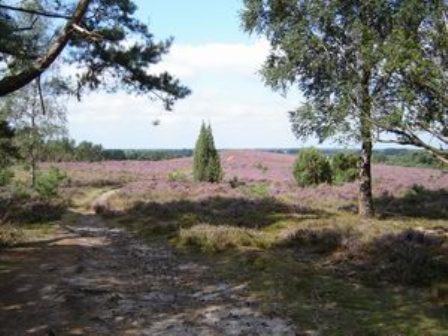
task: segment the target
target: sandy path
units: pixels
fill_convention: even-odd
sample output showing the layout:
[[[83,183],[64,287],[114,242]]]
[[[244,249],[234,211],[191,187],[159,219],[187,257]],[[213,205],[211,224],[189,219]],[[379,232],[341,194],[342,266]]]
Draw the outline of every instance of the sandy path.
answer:
[[[10,272],[0,272],[0,335],[219,335],[296,335],[291,323],[278,317],[266,316],[259,312],[257,302],[247,296],[244,284],[230,284],[216,278],[210,265],[188,260],[186,256],[179,255],[166,243],[144,244],[124,231],[108,228],[100,218],[92,214],[80,214],[75,225],[60,230],[53,240],[1,252],[0,261],[19,262],[20,267]]]

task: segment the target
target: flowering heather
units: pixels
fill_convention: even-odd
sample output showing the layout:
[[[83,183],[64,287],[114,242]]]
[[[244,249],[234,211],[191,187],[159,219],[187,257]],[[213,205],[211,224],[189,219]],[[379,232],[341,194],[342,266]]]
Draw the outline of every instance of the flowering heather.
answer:
[[[81,179],[98,179],[115,181],[123,186],[122,192],[126,194],[136,194],[153,193],[157,194],[168,193],[178,197],[201,198],[220,195],[233,196],[242,196],[241,188],[234,189],[226,181],[218,184],[196,183],[189,181],[168,181],[168,173],[178,171],[191,175],[192,163],[192,158],[177,159],[161,161],[108,161],[96,163],[84,163],[72,162],[55,164],[56,166],[67,171],[71,176],[77,176]],[[296,184],[292,175],[292,167],[296,156],[247,150],[222,151],[221,160],[225,175],[225,181],[231,180],[235,177],[247,185],[263,183],[267,184],[271,196],[285,196],[295,201],[306,200],[316,200],[335,199],[346,201],[356,199],[358,188],[356,182],[338,186],[322,185],[315,187],[299,188]],[[373,191],[375,196],[389,195],[394,196],[401,196],[414,185],[418,184],[429,190],[448,189],[448,174],[439,170],[422,168],[412,168],[382,165],[373,165]]]

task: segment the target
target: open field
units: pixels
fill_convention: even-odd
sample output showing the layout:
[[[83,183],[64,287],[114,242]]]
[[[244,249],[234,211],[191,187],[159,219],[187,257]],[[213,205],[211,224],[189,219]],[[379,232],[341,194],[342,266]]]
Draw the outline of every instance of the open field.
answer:
[[[0,323],[9,335],[43,335],[50,330],[57,335],[353,335],[447,335],[448,325],[448,174],[439,170],[397,167],[381,165],[374,166],[374,195],[378,213],[375,219],[363,220],[355,216],[357,183],[332,186],[326,185],[310,188],[297,188],[291,174],[294,156],[250,151],[225,151],[221,158],[225,174],[224,182],[218,184],[194,183],[191,176],[192,158],[153,162],[136,161],[56,164],[71,177],[61,191],[69,205],[61,219],[23,228],[28,241],[21,245],[0,251]]]

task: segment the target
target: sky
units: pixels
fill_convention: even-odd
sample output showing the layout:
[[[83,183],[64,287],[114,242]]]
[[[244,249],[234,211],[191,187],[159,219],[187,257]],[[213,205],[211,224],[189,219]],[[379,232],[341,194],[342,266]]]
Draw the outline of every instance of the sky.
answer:
[[[300,142],[293,136],[288,119],[288,112],[298,107],[303,100],[299,91],[292,91],[285,97],[265,86],[258,72],[269,51],[269,44],[258,36],[250,36],[241,29],[239,14],[243,7],[242,0],[150,0],[135,0],[138,7],[137,16],[147,24],[157,39],[175,38],[170,53],[152,71],[168,70],[177,77],[192,90],[192,95],[178,102],[172,112],[165,112],[161,104],[144,97],[137,97],[123,93],[108,94],[94,93],[85,96],[82,102],[72,101],[68,103],[69,134],[78,141],[86,140],[101,144],[107,148],[193,148],[202,121],[211,123],[217,148],[253,148],[296,147],[313,144]],[[160,126],[153,126],[153,120],[160,120]]]

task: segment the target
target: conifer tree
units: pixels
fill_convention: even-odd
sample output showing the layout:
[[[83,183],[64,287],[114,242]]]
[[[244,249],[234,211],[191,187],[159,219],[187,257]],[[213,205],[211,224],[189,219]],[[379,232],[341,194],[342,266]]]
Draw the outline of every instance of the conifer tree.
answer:
[[[194,154],[193,170],[194,180],[197,181],[203,181],[215,183],[221,181],[223,175],[221,167],[219,155],[215,147],[211,126],[210,125],[206,126],[205,123],[202,123],[199,136],[196,143]]]
[[[204,123],[202,123],[200,131],[198,138],[196,142],[194,153],[193,171],[194,181],[204,181],[206,177],[207,157],[207,131],[206,127]]]
[[[215,147],[213,135],[210,123],[207,128],[207,140],[208,156],[207,177],[207,181],[215,183],[221,181],[223,173],[221,167],[219,155]]]

